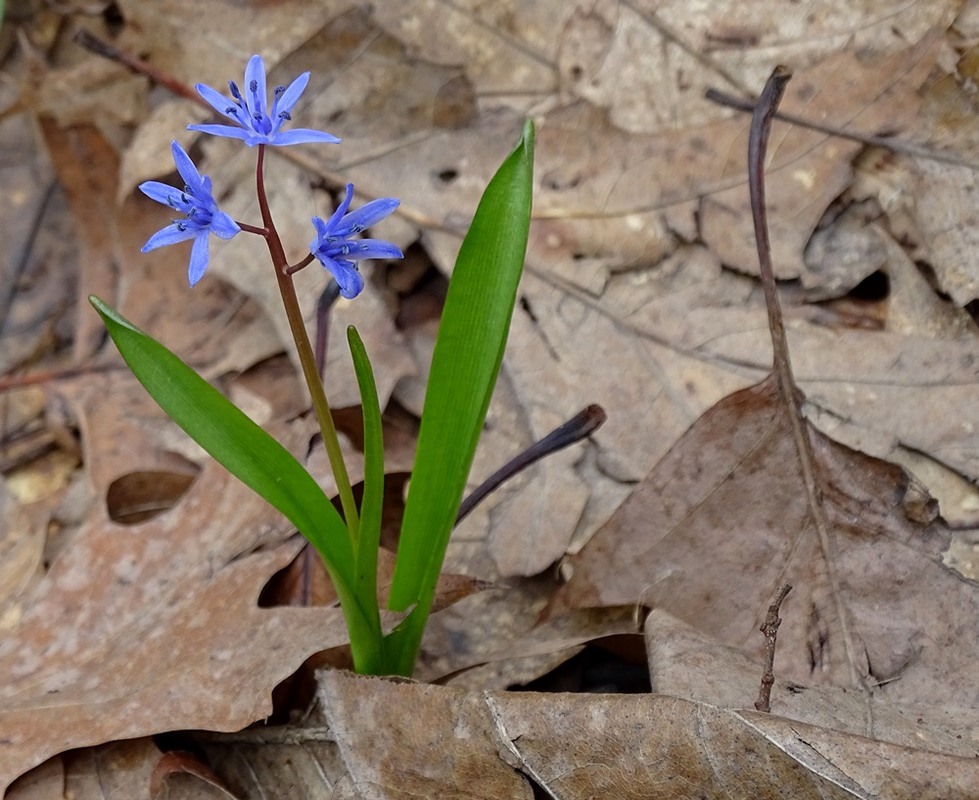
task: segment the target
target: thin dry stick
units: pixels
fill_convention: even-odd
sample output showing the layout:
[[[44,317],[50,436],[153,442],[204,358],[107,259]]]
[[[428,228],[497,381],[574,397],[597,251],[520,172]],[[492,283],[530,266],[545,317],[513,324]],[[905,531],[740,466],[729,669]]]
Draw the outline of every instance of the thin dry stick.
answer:
[[[868,145],[884,148],[893,152],[976,170],[979,169],[979,163],[954,154],[934,150],[889,136],[879,136],[861,133],[830,125],[826,125],[798,115],[779,112],[773,115],[778,120],[788,122],[796,126],[832,136]],[[721,105],[749,113],[753,113],[756,105],[754,100],[740,98],[710,87],[705,94],[706,99]]]
[[[863,669],[858,667],[858,661],[834,564],[831,529],[822,506],[822,492],[817,482],[813,449],[801,407],[801,393],[797,393],[773,269],[765,204],[764,181],[764,164],[772,121],[791,74],[787,67],[777,66],[768,80],[753,114],[749,136],[748,165],[750,198],[762,284],[765,296],[774,354],[774,370],[779,390],[788,415],[802,470],[808,503],[817,531],[831,593],[842,634],[844,650],[853,684],[867,690]]]
[[[769,607],[765,621],[759,628],[766,638],[766,662],[758,697],[754,705],[757,710],[770,713],[771,690],[774,683],[774,660],[776,648],[777,634],[781,621],[779,614],[780,606],[792,587],[787,583],[782,586],[773,602]]]

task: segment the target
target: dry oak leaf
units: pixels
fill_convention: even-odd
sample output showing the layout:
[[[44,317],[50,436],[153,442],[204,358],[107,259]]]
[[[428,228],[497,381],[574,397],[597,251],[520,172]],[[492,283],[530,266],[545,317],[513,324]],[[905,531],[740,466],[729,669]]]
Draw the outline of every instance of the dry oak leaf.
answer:
[[[611,519],[571,561],[573,576],[556,596],[550,610],[635,603],[662,608],[709,635],[762,661],[763,640],[757,631],[772,597],[783,582],[795,587],[783,605],[778,647],[779,678],[803,684],[851,687],[867,679],[877,700],[979,706],[979,646],[975,622],[979,614],[978,586],[944,566],[940,557],[950,537],[927,493],[899,467],[850,450],[807,426],[815,456],[816,480],[828,526],[829,553],[822,551],[789,421],[772,379],[731,395],[704,414],[639,485]]]
[[[16,780],[4,795],[4,800],[48,800],[52,798],[78,800],[133,800],[137,798],[148,798],[152,773],[162,754],[151,737],[112,742],[97,747],[81,748],[48,760]]]
[[[212,461],[208,463],[179,506],[143,525],[123,527],[111,523],[99,510],[53,564],[45,578],[6,615],[0,653],[0,787],[51,756],[72,748],[180,729],[238,730],[270,713],[272,689],[313,653],[348,641],[338,608],[259,608],[256,601],[266,580],[294,556],[299,542],[281,542],[292,532],[273,509]]]
[[[940,48],[939,31],[933,31],[912,47],[880,58],[862,58],[851,52],[842,52],[797,75],[787,89],[782,111],[850,131],[874,135],[883,130],[893,133],[912,121],[918,104],[916,92],[928,76]],[[820,287],[831,278],[809,268],[803,259],[804,248],[829,205],[853,180],[852,160],[861,145],[794,126],[775,126],[766,173],[766,203],[771,227],[772,257],[778,279],[801,278],[805,287]],[[700,222],[704,241],[726,264],[750,274],[758,275],[757,256],[743,159],[749,127],[742,118],[738,133],[727,141],[729,160],[714,176],[717,181],[734,180],[735,186],[711,193],[702,200]]]
[[[534,796],[569,797],[678,798],[732,796],[757,798],[830,798],[949,799],[971,797],[979,783],[979,762],[897,746],[752,711],[732,711],[661,695],[603,695],[484,692],[468,693],[444,687],[392,682],[335,671],[322,673],[319,699],[355,791],[347,795],[373,800],[406,800],[421,797],[458,798],[530,798]]]
[[[776,651],[775,667],[776,679],[771,696],[771,712],[778,716],[803,722],[825,729],[831,729],[911,748],[973,759],[979,750],[979,709],[929,704],[873,703],[865,694],[838,687],[812,687],[779,680],[780,658]],[[654,692],[730,709],[751,707],[758,694],[763,666],[735,648],[725,646],[660,609],[654,609],[647,617],[644,626],[649,669]]]

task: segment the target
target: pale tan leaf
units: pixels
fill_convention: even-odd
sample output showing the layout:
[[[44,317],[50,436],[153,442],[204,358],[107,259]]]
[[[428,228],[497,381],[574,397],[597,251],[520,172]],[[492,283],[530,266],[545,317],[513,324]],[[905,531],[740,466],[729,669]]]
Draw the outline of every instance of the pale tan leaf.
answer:
[[[822,551],[793,441],[771,379],[725,398],[693,426],[574,560],[571,581],[560,591],[553,609],[638,602],[664,609],[723,642],[757,657],[763,643],[756,630],[776,589],[786,581],[795,587],[783,606],[783,623],[779,635],[780,676],[801,684],[856,688],[852,669],[865,674],[882,700],[942,704],[953,694],[957,703],[975,707],[976,639],[971,621],[979,608],[978,587],[941,564],[950,533],[937,517],[936,505],[902,469],[849,450],[810,429],[816,461],[816,480],[830,527],[831,552]]]
[[[972,759],[979,747],[979,714],[975,709],[949,704],[919,704],[881,703],[861,693],[835,687],[814,687],[781,680],[781,648],[777,646],[774,671],[776,678],[771,697],[771,712],[777,716],[801,721],[822,728],[846,732],[915,749],[921,749]],[[731,709],[752,708],[760,686],[764,666],[750,658],[741,650],[724,645],[660,609],[654,609],[646,619],[645,631],[650,673],[655,692]]]
[[[740,796],[758,798],[925,798],[965,798],[979,782],[979,767],[974,759],[958,758],[883,743],[751,711],[730,711],[667,696],[463,693],[451,689],[362,678],[334,671],[323,675],[320,699],[350,778],[359,795],[370,800],[424,796],[448,798],[532,797],[531,786],[556,797],[639,797]],[[363,725],[368,717],[380,721],[377,725]]]
[[[264,581],[295,554],[296,543],[280,543],[289,532],[271,508],[222,469],[210,463],[177,509],[140,526],[118,527],[96,513],[32,593],[21,601],[16,625],[8,629],[0,647],[0,672],[8,677],[0,694],[0,720],[5,736],[0,751],[0,779],[4,784],[51,755],[73,748],[182,728],[238,729],[270,713],[270,691],[314,652],[342,644],[347,639],[339,609],[259,608],[256,600]]]

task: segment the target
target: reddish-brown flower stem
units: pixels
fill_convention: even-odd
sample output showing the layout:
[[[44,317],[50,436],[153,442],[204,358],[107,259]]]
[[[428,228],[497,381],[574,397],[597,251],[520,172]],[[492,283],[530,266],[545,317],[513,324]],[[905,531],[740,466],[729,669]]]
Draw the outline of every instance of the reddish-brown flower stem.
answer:
[[[267,232],[265,237],[273,265],[275,275],[296,347],[305,380],[309,389],[314,412],[318,420],[338,491],[346,523],[354,545],[358,539],[359,519],[356,505],[327,397],[317,370],[314,352],[304,322],[300,306],[283,247],[272,217],[264,185],[264,165],[265,145],[258,145],[256,176],[257,195],[263,223]]]
[[[303,269],[315,260],[315,256],[310,252],[303,260],[294,265],[290,265],[285,268],[285,274],[292,275]]]
[[[250,225],[236,220],[236,223],[242,231],[259,235],[267,238],[270,233],[268,229]]]

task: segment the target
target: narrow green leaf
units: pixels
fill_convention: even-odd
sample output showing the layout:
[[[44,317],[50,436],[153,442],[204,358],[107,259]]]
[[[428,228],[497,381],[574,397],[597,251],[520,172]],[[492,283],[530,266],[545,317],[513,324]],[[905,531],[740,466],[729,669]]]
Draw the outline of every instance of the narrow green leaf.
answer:
[[[528,120],[517,148],[510,154],[487,187],[459,253],[450,283],[437,337],[419,435],[418,447],[404,516],[389,606],[396,611],[416,607],[388,640],[397,671],[410,674],[484,420],[501,363],[526,252],[531,212],[534,128]]]
[[[281,445],[163,345],[142,332],[96,296],[89,299],[102,317],[122,356],[137,378],[166,413],[210,454],[231,472],[280,511],[301,531],[318,531],[328,524],[331,534],[322,545],[323,553],[341,573],[353,574],[353,556],[342,520],[332,504],[302,465]]]
[[[340,597],[351,638],[355,664],[374,670],[381,651],[381,636],[376,601],[366,607],[361,606],[355,593],[354,553],[345,525],[333,505],[302,465],[282,446],[168,349],[137,328],[99,298],[90,295],[90,301],[102,318],[115,344],[135,376],[164,411],[217,461],[286,516],[313,545],[322,557]]]
[[[377,565],[383,505],[384,481],[384,459],[381,411],[372,367],[365,347],[355,327],[351,326],[346,330],[361,397],[364,432],[364,485],[360,513],[359,539],[356,545],[356,590],[363,605],[369,599],[376,603],[377,589]]]

